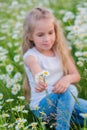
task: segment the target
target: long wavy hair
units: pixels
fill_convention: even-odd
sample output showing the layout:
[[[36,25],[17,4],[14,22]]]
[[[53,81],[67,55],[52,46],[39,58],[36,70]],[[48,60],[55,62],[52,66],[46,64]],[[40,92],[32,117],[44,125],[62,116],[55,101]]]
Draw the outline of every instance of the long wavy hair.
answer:
[[[52,19],[54,24],[55,36],[56,36],[54,46],[53,44],[53,49],[55,49],[56,54],[58,54],[60,56],[63,67],[64,72],[65,76],[68,72],[67,61],[68,57],[71,57],[72,61],[73,61],[72,57],[69,50],[66,39],[65,38],[62,30],[59,23],[58,24],[58,20],[54,17],[53,13],[50,13],[52,12],[48,10],[48,9],[40,7],[36,7],[38,8],[35,8],[30,11],[29,12],[26,17],[24,21],[23,30],[23,41],[22,46],[23,54],[28,50],[34,46],[33,42],[30,40],[30,36],[31,37],[35,27],[36,25],[37,27],[36,22],[37,21],[43,19],[48,19],[48,20]],[[28,101],[29,101],[30,95],[30,90],[29,81],[27,77],[27,75],[25,75],[24,82],[23,86],[24,85],[25,96],[27,100]]]

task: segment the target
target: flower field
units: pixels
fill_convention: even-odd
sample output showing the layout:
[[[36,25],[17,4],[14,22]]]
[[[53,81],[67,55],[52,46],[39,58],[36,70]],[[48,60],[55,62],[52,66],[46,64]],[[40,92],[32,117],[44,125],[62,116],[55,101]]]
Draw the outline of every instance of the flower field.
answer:
[[[68,44],[74,59],[77,67],[81,75],[81,80],[77,85],[77,86],[79,93],[79,97],[86,99],[87,99],[87,2],[85,1],[77,1],[73,0],[73,2],[70,0],[66,0],[66,4],[65,6],[64,0],[53,0],[55,1],[50,0],[42,2],[41,0],[24,0],[26,1],[20,0],[13,0],[15,1],[10,0],[6,1],[7,0],[0,0],[0,130],[44,130],[53,129],[52,126],[48,126],[51,128],[45,128],[45,122],[40,122],[36,120],[31,111],[30,111],[23,95],[23,80],[25,72],[24,69],[22,55],[22,47],[21,49],[22,41],[23,21],[28,11],[33,7],[40,6],[44,6],[50,9],[54,14],[59,21],[60,19],[60,23],[63,29],[63,30],[68,42],[67,41]],[[83,128],[79,127],[80,128],[75,130],[87,130],[87,128]],[[73,130],[72,126],[70,130]]]

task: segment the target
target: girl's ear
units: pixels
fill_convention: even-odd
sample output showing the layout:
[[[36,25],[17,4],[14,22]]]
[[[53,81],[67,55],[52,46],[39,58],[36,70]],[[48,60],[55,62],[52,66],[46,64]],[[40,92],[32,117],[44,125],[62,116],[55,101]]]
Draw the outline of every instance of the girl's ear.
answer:
[[[28,37],[29,41],[33,43],[33,40],[32,35],[28,35]]]
[[[32,35],[29,34],[28,37],[30,41],[33,41]]]

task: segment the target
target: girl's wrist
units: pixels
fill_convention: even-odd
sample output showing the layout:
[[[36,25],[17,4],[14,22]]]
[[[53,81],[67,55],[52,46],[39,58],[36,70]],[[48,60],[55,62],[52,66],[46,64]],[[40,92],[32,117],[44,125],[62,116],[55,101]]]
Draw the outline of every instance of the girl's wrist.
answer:
[[[76,75],[72,74],[68,74],[67,76],[66,74],[67,80],[67,82],[71,83],[69,84],[76,83],[77,82],[77,78]]]

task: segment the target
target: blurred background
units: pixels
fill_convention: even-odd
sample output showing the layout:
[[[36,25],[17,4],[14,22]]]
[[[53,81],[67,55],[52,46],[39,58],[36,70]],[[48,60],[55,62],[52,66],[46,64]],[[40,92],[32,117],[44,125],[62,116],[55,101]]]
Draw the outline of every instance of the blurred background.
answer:
[[[77,85],[77,86],[79,93],[79,97],[86,99],[87,99],[87,0],[78,0],[80,1],[74,0],[43,0],[45,1],[39,0],[0,0],[0,126],[1,130],[13,129],[12,130],[19,128],[18,123],[22,122],[24,124],[18,129],[30,129],[28,128],[34,125],[27,126],[30,124],[26,121],[28,115],[27,114],[26,110],[24,114],[23,112],[26,103],[25,99],[23,95],[23,80],[25,72],[24,69],[22,55],[22,51],[21,47],[22,43],[22,39],[23,25],[24,19],[29,10],[33,8],[38,6],[42,7],[46,7],[52,11],[57,19],[59,20],[67,40],[67,44],[68,44],[72,54],[75,61],[75,63],[81,75],[81,80]],[[20,118],[21,119],[17,121],[17,117],[18,119]],[[33,124],[36,125],[37,127],[37,124]]]

